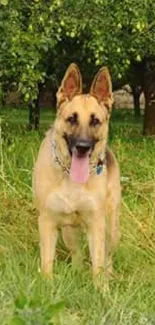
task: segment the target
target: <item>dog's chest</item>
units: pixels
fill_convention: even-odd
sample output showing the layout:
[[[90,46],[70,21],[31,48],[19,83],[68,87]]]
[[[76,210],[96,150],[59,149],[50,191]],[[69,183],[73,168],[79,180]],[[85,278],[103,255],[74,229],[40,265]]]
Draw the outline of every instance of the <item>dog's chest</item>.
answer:
[[[98,205],[98,196],[94,192],[88,191],[82,186],[79,186],[68,183],[67,184],[63,183],[61,187],[54,191],[49,194],[47,200],[47,207],[50,213],[52,218],[54,218],[57,223],[63,226],[68,224],[75,225],[80,224],[84,222],[88,223],[88,219],[94,214],[97,209]]]

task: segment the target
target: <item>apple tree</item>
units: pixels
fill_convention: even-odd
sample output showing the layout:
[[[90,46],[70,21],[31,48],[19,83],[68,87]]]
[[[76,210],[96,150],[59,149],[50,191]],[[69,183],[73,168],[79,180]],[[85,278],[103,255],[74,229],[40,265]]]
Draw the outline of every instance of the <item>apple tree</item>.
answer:
[[[89,17],[92,40],[88,44],[93,50],[97,65],[108,64],[114,77],[120,79],[127,75],[130,76],[131,83],[138,82],[144,92],[145,98],[145,112],[143,132],[145,135],[149,135],[155,134],[155,2],[151,0],[143,0],[139,2],[135,0],[113,1],[94,0],[93,17]]]

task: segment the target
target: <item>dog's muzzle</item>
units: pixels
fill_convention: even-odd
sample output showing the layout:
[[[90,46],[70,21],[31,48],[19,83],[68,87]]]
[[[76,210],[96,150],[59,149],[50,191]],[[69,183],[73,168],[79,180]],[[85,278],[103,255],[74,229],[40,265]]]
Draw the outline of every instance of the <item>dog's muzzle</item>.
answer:
[[[77,141],[75,145],[75,148],[78,154],[80,155],[84,155],[89,152],[92,148],[93,146],[92,141],[81,139],[77,140]]]
[[[94,148],[96,141],[97,140],[93,140],[82,138],[75,138],[71,136],[67,136],[65,133],[64,138],[66,140],[70,154],[72,155],[72,152],[75,151],[76,151],[79,156],[83,156],[87,154],[87,153],[91,153]]]

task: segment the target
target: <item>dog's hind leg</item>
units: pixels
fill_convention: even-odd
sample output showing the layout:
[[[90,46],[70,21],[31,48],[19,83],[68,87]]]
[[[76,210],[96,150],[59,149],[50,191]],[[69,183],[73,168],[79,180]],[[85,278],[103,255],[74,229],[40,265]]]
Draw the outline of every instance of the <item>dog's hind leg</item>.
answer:
[[[112,257],[118,244],[120,239],[119,222],[119,207],[114,207],[110,209],[109,208],[109,213],[107,217],[107,219],[106,226],[107,224],[106,235],[107,239],[106,240],[106,263],[105,261],[106,266],[106,270],[108,275],[111,276],[113,275],[113,268],[112,261]]]
[[[64,226],[62,229],[62,236],[65,244],[69,251],[71,255],[73,268],[77,269],[81,268],[82,264],[82,257],[80,249],[79,240],[78,242],[79,236],[79,229],[78,227],[68,226]]]
[[[39,223],[40,243],[41,263],[41,270],[43,274],[48,275],[52,275],[54,258],[55,256],[55,249],[58,235],[58,231],[56,226],[53,222],[51,218],[46,215],[41,215],[39,218]]]

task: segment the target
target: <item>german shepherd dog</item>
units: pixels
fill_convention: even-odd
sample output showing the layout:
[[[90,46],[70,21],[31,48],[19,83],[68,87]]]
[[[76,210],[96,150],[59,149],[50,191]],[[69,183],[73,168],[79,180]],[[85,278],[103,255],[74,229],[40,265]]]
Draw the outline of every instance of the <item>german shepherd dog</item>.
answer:
[[[59,227],[62,231],[62,236],[65,243],[71,254],[72,262],[75,266],[79,264],[82,256],[79,249],[78,242],[78,226],[81,226],[87,236],[92,265],[94,280],[97,279],[99,274],[104,274],[104,279],[112,270],[112,255],[119,239],[119,217],[118,217],[121,193],[119,168],[114,155],[107,145],[108,129],[113,100],[111,79],[108,69],[105,67],[101,68],[93,80],[89,94],[82,94],[82,78],[79,69],[76,64],[72,63],[67,70],[57,93],[57,115],[53,127],[47,132],[46,136],[41,145],[37,161],[36,162],[33,175],[33,187],[36,204],[39,214],[40,249],[41,251],[41,269],[44,274],[51,275],[53,270],[53,263],[55,256],[55,251]]]

